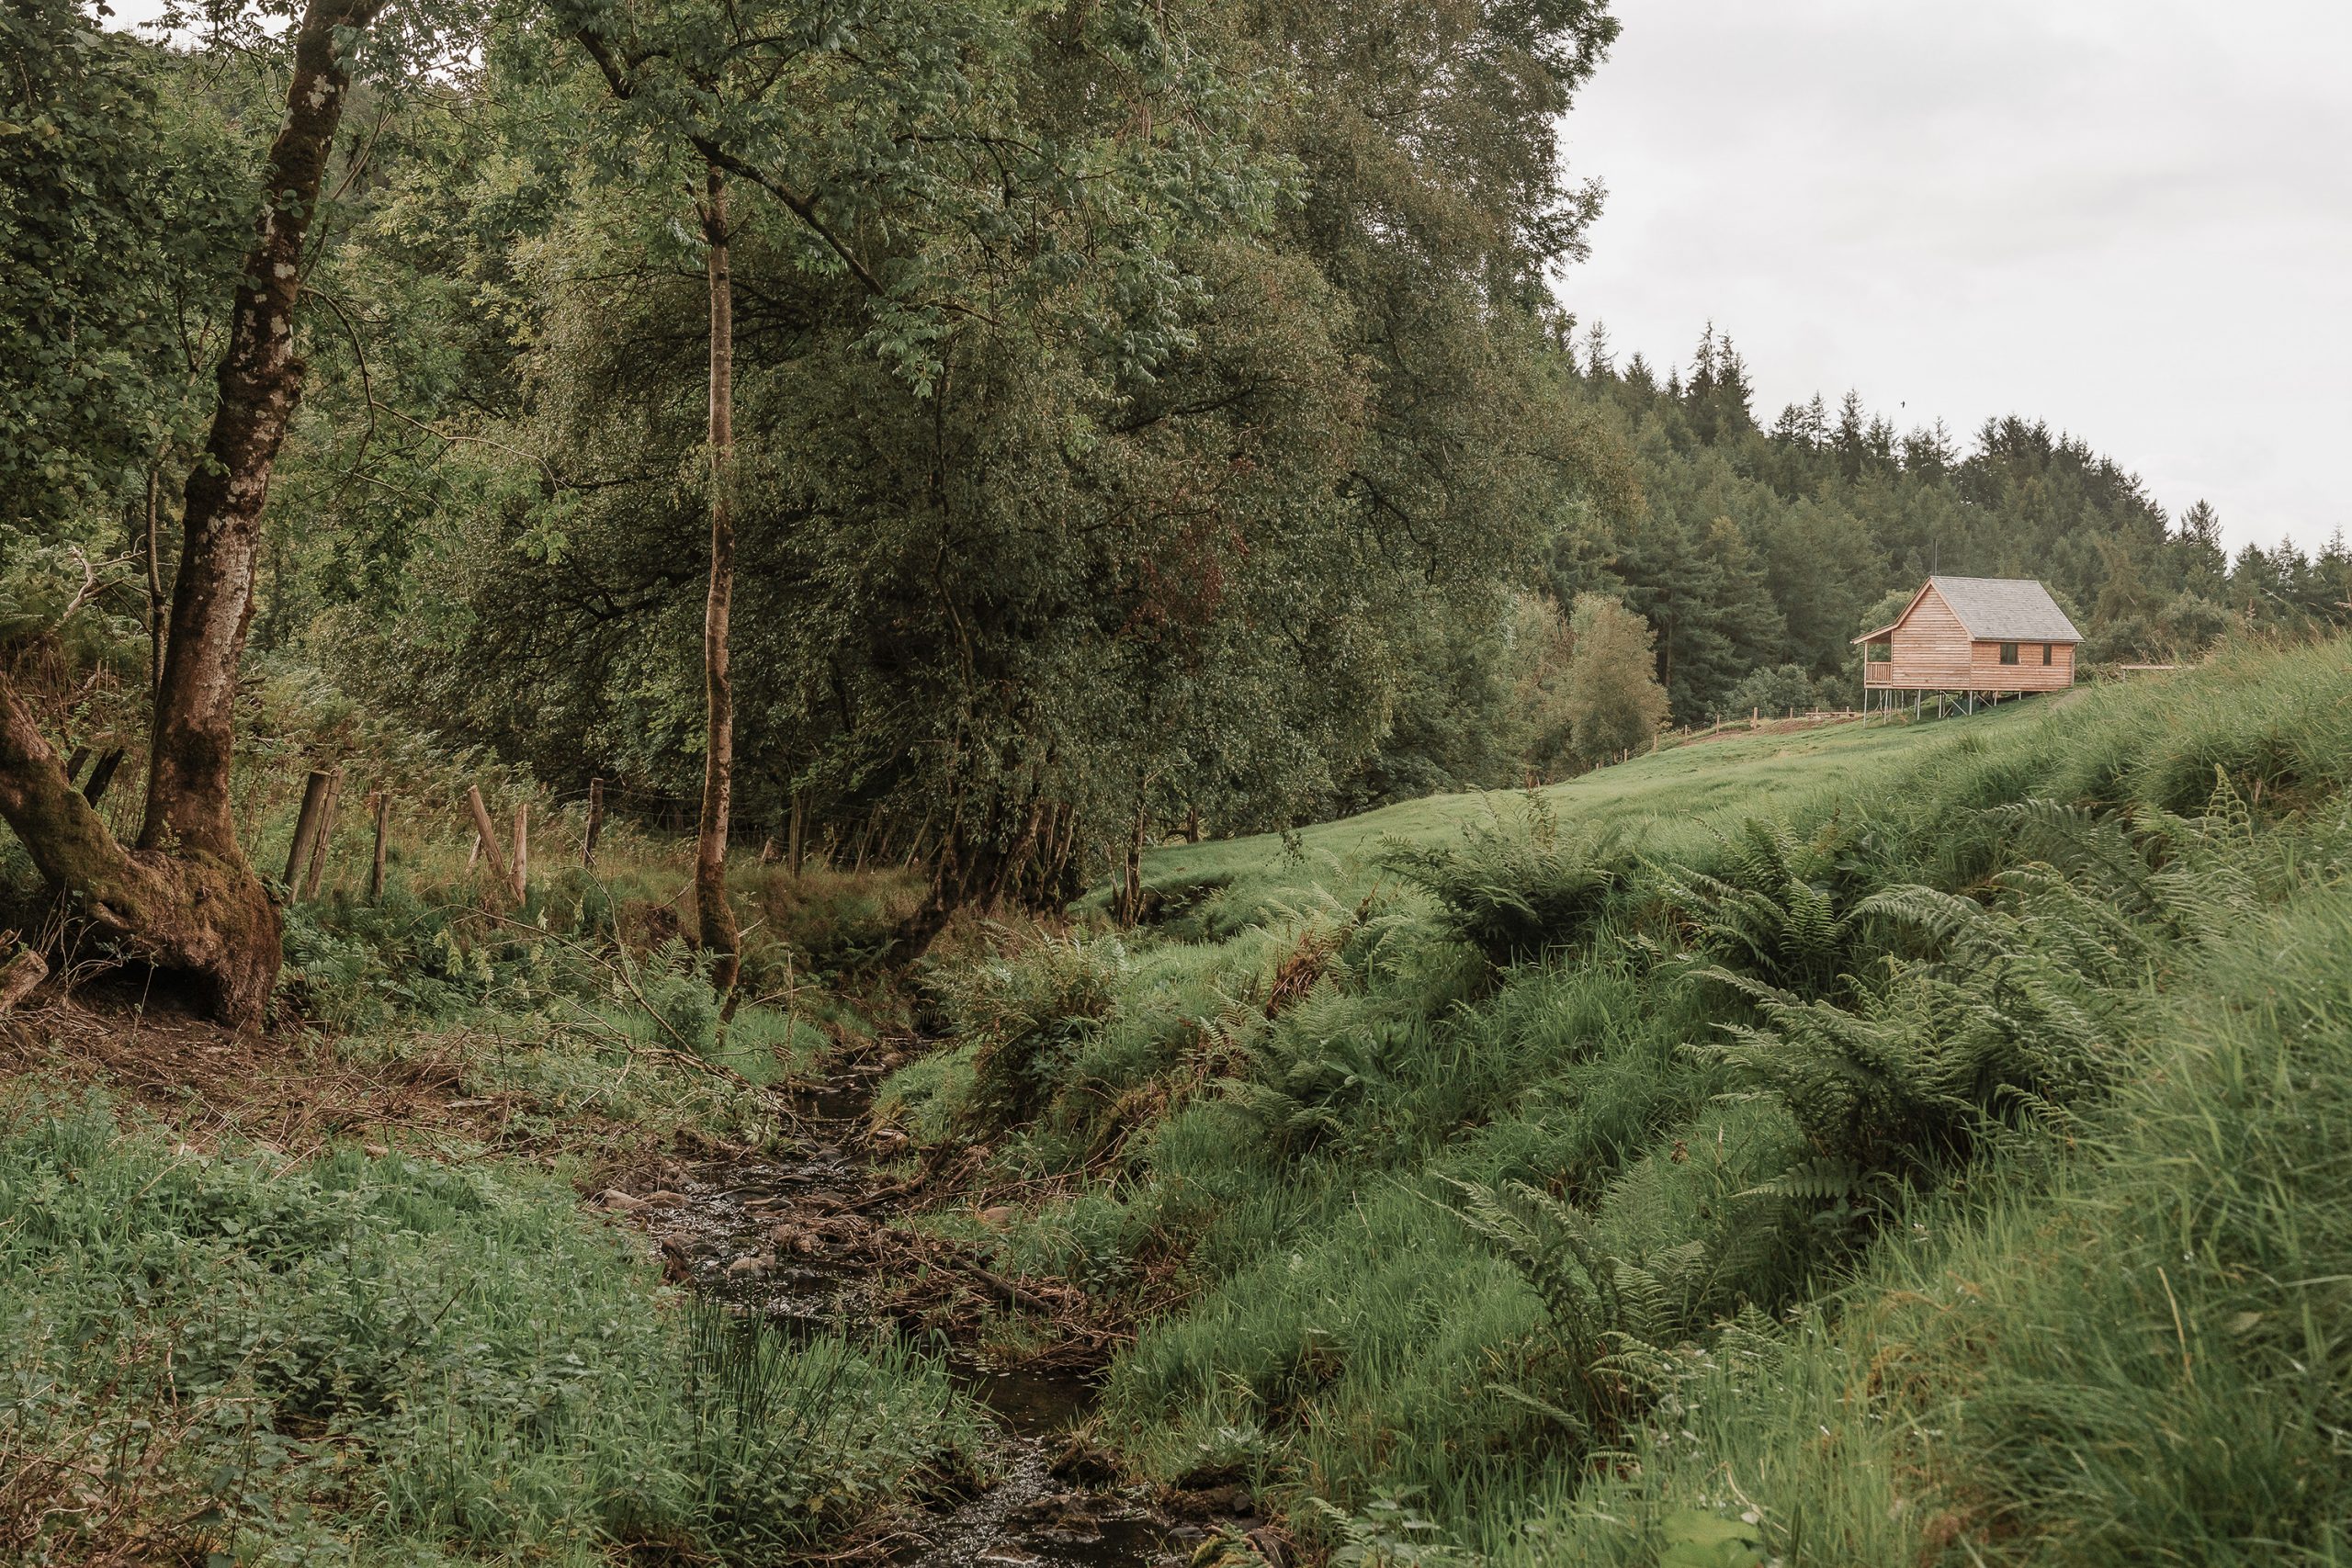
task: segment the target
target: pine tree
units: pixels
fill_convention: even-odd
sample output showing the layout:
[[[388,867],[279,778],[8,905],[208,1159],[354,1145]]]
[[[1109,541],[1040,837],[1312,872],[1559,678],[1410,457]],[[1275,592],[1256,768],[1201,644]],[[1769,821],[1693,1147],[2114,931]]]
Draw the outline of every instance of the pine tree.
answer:
[[[1841,400],[1833,441],[1839,470],[1849,481],[1860,478],[1871,454],[1869,424],[1857,391],[1849,389]]]
[[[1604,321],[1596,320],[1587,333],[1585,340],[1585,374],[1594,380],[1613,380],[1616,375],[1609,333]]]

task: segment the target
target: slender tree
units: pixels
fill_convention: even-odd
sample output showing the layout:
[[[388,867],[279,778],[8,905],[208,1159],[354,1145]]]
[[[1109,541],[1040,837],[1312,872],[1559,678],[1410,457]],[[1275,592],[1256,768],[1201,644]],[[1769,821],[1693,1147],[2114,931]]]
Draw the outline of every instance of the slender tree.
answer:
[[[729,620],[734,580],[735,541],[729,491],[734,444],[732,394],[733,328],[727,180],[722,169],[707,163],[702,208],[709,310],[707,440],[709,448],[710,557],[704,629],[706,702],[705,765],[695,863],[696,910],[700,939],[714,957],[713,984],[730,998],[740,973],[740,931],[726,891],[725,855],[729,837],[734,747],[734,709],[729,668]]]

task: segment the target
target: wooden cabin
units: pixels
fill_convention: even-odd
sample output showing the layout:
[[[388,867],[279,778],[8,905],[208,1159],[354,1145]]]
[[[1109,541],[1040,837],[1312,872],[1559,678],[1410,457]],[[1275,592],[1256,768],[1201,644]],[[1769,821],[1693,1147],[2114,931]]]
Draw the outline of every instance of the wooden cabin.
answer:
[[[1865,706],[1893,705],[1895,693],[1952,694],[1973,707],[1978,701],[2072,687],[2080,634],[2041,582],[2031,580],[1937,576],[1930,577],[1894,623],[1853,639],[1863,650]],[[1876,705],[1869,699],[1885,694]]]

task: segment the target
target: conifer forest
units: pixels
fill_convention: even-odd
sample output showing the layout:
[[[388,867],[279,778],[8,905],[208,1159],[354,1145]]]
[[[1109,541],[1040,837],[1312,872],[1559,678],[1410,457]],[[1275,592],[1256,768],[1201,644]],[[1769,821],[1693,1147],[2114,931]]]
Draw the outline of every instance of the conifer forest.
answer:
[[[0,1559],[20,1564],[897,1564],[943,1568],[1945,1568],[2352,1563],[2352,550],[2341,529],[2254,545],[2095,446],[2099,410],[2018,411],[1957,431],[1829,389],[1775,410],[1721,318],[1680,346],[1622,342],[1576,288],[1610,192],[1569,153],[1580,104],[1641,9],[1574,0],[220,0],[123,17],[85,0],[0,0]]]

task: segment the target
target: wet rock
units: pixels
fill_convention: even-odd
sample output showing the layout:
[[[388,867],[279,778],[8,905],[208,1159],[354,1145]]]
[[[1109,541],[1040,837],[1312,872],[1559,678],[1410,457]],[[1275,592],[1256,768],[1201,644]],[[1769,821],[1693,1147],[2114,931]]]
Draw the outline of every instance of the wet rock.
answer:
[[[1105,1450],[1088,1443],[1073,1435],[1052,1461],[1048,1471],[1055,1478],[1087,1486],[1099,1486],[1115,1483],[1120,1478],[1120,1468],[1114,1456]]]
[[[1254,1500],[1250,1488],[1245,1484],[1235,1483],[1193,1490],[1179,1491],[1169,1499],[1168,1507],[1175,1514],[1197,1518],[1212,1517],[1246,1515],[1253,1511]]]
[[[812,1255],[820,1249],[820,1240],[818,1235],[789,1222],[775,1224],[769,1236],[778,1254],[788,1252],[803,1256]]]

